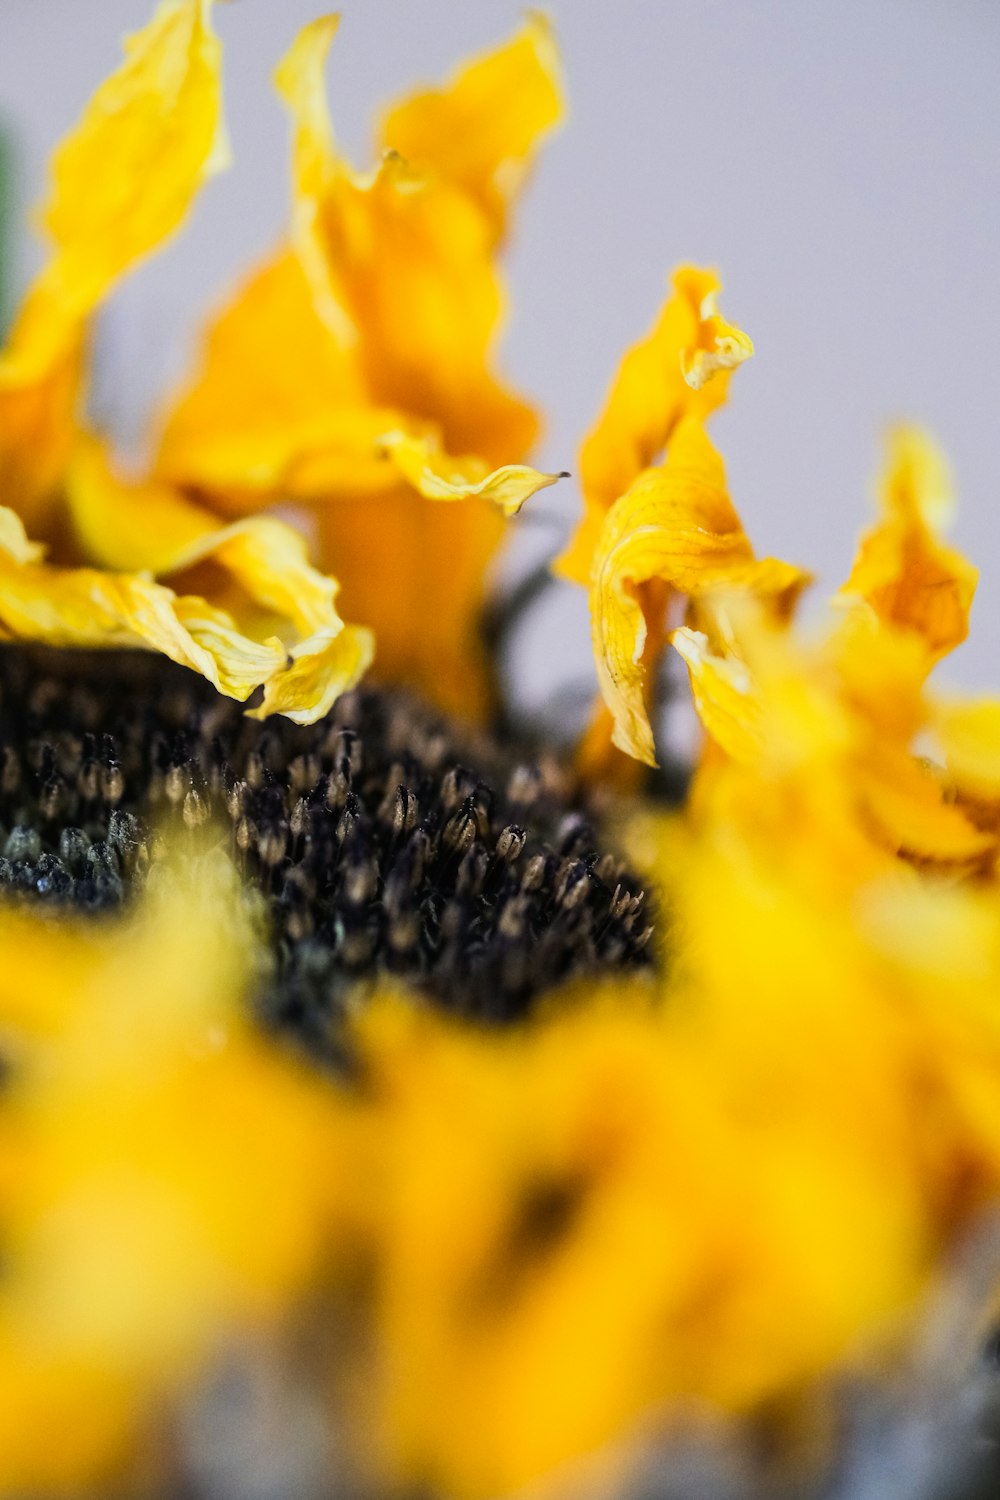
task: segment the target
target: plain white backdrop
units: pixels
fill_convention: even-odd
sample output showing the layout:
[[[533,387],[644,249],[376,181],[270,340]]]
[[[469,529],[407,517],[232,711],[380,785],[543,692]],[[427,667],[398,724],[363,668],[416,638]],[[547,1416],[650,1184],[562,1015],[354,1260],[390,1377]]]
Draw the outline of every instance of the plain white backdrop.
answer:
[[[982,569],[971,642],[944,668],[946,680],[1000,690],[1000,374],[995,341],[1000,323],[1000,125],[1000,6],[984,0],[550,0],[565,63],[571,118],[545,150],[518,219],[506,268],[512,308],[500,355],[503,368],[548,413],[542,465],[569,469],[621,352],[653,318],[671,265],[690,258],[719,266],[725,278],[724,312],[752,333],[758,356],[738,374],[713,431],[727,458],[734,498],[757,547],[812,567],[829,592],[847,569],[858,530],[869,520],[880,430],[896,416],[924,421],[945,445],[956,471],[962,504],[955,536]],[[134,445],[157,398],[190,359],[197,319],[281,232],[287,199],[285,120],[269,85],[269,73],[299,25],[320,11],[314,0],[236,0],[217,9],[217,26],[226,46],[226,94],[235,166],[207,187],[185,234],[128,281],[108,310],[101,341],[100,412]],[[118,37],[146,20],[152,0],[0,0],[0,114],[15,143],[19,208],[41,197],[48,151],[119,56]],[[513,0],[348,0],[327,76],[337,133],[358,165],[368,163],[369,123],[377,104],[421,82],[440,80],[459,59],[504,37],[520,20]],[[552,596],[518,644],[521,692],[537,704],[590,666],[583,600],[567,588]],[[572,483],[535,501],[541,519],[517,541],[515,565],[554,549],[579,504]],[[15,246],[15,281],[23,285],[39,254],[26,230]]]

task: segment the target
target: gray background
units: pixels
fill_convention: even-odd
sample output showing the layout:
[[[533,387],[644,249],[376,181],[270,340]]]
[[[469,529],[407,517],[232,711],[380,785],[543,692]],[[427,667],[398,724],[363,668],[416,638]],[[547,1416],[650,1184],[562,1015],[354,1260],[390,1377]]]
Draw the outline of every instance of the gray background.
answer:
[[[898,415],[928,423],[952,456],[962,499],[956,536],[983,571],[970,643],[944,669],[949,681],[998,689],[1000,447],[996,337],[1000,326],[999,7],[984,0],[552,0],[569,90],[570,120],[545,151],[520,213],[507,268],[512,310],[501,354],[504,370],[548,412],[543,464],[574,468],[577,443],[597,410],[618,355],[648,325],[661,299],[668,268],[684,258],[719,265],[725,278],[724,312],[752,333],[758,355],[738,376],[714,430],[728,461],[733,495],[757,547],[814,567],[827,591],[837,585],[868,516],[881,428]],[[227,108],[236,166],[206,188],[186,234],[124,285],[105,317],[97,405],[132,445],[158,392],[186,366],[198,314],[219,299],[236,271],[266,250],[282,227],[287,197],[285,120],[269,86],[269,72],[298,26],[321,9],[313,0],[240,0],[217,8],[217,25],[226,45]],[[147,19],[148,0],[0,0],[0,110],[16,140],[18,205],[25,208],[42,193],[47,152],[118,57],[117,37]],[[457,60],[504,37],[520,19],[516,0],[355,0],[347,5],[329,68],[330,99],[339,136],[357,164],[365,165],[373,106],[418,83],[442,78]],[[566,588],[548,600],[517,643],[518,685],[538,705],[590,667],[583,597]],[[577,508],[576,490],[568,483],[541,496],[507,566],[515,570],[556,545]],[[14,281],[22,285],[38,257],[27,234],[15,244]]]

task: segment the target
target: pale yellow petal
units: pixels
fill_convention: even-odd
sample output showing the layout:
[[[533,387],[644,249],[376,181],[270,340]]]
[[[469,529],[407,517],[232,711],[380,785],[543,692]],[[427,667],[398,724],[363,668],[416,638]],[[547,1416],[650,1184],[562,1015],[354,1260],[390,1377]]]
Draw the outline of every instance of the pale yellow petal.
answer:
[[[672,291],[651,331],[625,354],[608,394],[602,413],[581,447],[580,468],[585,513],[571,542],[556,564],[556,571],[575,582],[587,584],[600,531],[608,510],[667,446],[677,425],[687,415],[704,418],[726,399],[729,371],[752,354],[752,344],[745,334],[720,318],[715,304],[720,282],[715,273],[694,267],[680,267],[672,277]]]
[[[292,648],[288,665],[271,675],[264,685],[264,696],[259,708],[248,711],[251,717],[264,718],[273,713],[283,715],[298,723],[312,723],[329,711],[338,697],[355,686],[362,678],[373,660],[376,644],[374,634],[363,627],[345,626],[338,630],[319,631]]]
[[[558,58],[551,25],[545,16],[531,12],[519,31],[508,42],[464,64],[443,87],[419,92],[388,109],[380,125],[381,147],[396,151],[419,167],[430,166],[479,205],[498,239],[504,232],[509,205],[531,167],[541,140],[562,118],[563,104]]]
[[[381,445],[403,477],[426,499],[450,501],[479,497],[493,502],[509,517],[516,515],[527,499],[543,488],[555,483],[566,475],[541,473],[525,465],[506,465],[490,473],[484,461],[475,457],[456,458],[441,451],[439,444],[429,437],[417,438],[398,431],[383,434]]]

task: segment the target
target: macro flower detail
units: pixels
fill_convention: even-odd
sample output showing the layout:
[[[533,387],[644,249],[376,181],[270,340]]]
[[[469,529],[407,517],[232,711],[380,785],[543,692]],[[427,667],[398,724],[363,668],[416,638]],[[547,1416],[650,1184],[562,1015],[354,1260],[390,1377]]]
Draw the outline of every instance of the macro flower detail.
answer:
[[[288,232],[209,324],[192,378],[161,414],[149,465],[129,471],[86,414],[87,346],[95,313],[123,276],[175,232],[225,152],[211,0],[164,0],[56,154],[46,224],[53,251],[16,317],[0,373],[0,1496],[487,1500],[575,1495],[631,1500],[885,1500],[950,1500],[996,1493],[996,1289],[1000,1275],[1000,699],[943,689],[932,672],[967,634],[976,570],[945,538],[953,497],[944,457],[917,427],[890,432],[875,518],[825,616],[802,623],[803,568],[754,551],[709,426],[752,342],[720,313],[717,273],[682,265],[650,331],[625,354],[580,453],[582,515],[551,570],[587,591],[598,707],[575,746],[506,693],[504,646],[484,631],[492,559],[523,505],[558,478],[528,463],[539,417],[494,364],[505,297],[498,268],[516,201],[564,107],[552,25],[531,13],[507,40],[383,112],[370,173],[349,165],[333,133],[323,75],[338,18],[324,15],[298,32],[275,75],[293,130]],[[662,685],[685,665],[700,743],[680,761]]]

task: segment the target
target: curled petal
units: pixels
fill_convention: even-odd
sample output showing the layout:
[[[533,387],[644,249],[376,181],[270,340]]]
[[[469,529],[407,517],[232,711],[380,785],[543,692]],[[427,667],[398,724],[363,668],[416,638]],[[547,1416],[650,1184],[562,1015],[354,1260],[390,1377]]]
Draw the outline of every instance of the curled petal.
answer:
[[[341,694],[356,685],[371,664],[376,649],[373,633],[363,627],[345,626],[338,630],[318,630],[291,650],[288,664],[265,681],[262,704],[249,712],[249,716],[262,719],[273,713],[283,715],[300,724],[312,723],[326,713]]]
[[[107,573],[88,568],[58,568],[39,563],[18,563],[11,552],[0,552],[0,634],[7,638],[32,640],[60,646],[149,646],[205,677],[221,692],[243,702],[263,681],[285,665],[285,652],[277,638],[258,643],[240,635],[229,616],[196,598],[180,597],[148,577]]]
[[[335,607],[337,582],[309,566],[303,537],[277,519],[258,517],[220,527],[216,519],[160,482],[127,483],[113,475],[100,444],[81,440],[68,472],[67,503],[70,523],[81,550],[108,570],[55,568],[43,563],[13,512],[4,512],[0,535],[5,592],[0,608],[0,626],[7,635],[63,645],[147,645],[205,676],[220,691],[243,702],[261,685],[271,712],[287,712],[300,723],[320,717],[340,693],[355,684],[369,664],[374,650],[369,632],[344,625]],[[169,579],[173,587],[154,581],[153,574]]]
[[[881,520],[864,537],[841,595],[865,600],[881,621],[916,634],[924,644],[930,665],[965,639],[978,572],[961,554],[941,541],[935,528],[951,507],[950,484],[943,458],[927,437],[913,428],[899,428],[890,435],[888,462],[881,485]]]
[[[443,452],[431,437],[415,438],[399,431],[383,435],[381,445],[403,477],[426,499],[449,501],[480,497],[497,504],[508,518],[516,515],[526,501],[539,490],[555,483],[566,475],[539,472],[526,465],[506,465],[490,473],[484,461],[475,457],[453,458]]]
[[[429,166],[478,204],[498,239],[503,236],[509,204],[529,171],[541,139],[563,118],[563,100],[557,52],[550,22],[540,13],[530,13],[521,29],[508,42],[464,65],[442,88],[419,92],[392,107],[381,121],[380,140],[384,149],[396,151],[419,166]]]
[[[251,517],[220,528],[216,518],[160,481],[125,481],[114,475],[102,446],[92,440],[79,442],[68,476],[67,503],[75,537],[82,553],[105,568],[120,571],[147,571],[155,575],[177,577],[210,560],[225,570],[253,604],[284,618],[298,631],[338,630],[342,623],[334,605],[338,582],[309,566],[304,538],[287,524],[270,517]]]
[[[718,316],[715,300],[721,284],[714,272],[685,266],[673,274],[672,291],[651,331],[626,353],[613,382],[601,414],[581,448],[580,465],[585,514],[570,544],[555,566],[560,575],[587,584],[603,519],[611,507],[666,447],[679,422],[687,415],[704,418],[726,399],[729,371],[753,354],[750,338]]]
[[[689,418],[677,428],[664,466],[645,471],[606,515],[595,556],[590,591],[593,648],[602,695],[615,720],[614,743],[646,764],[654,764],[652,733],[643,699],[643,652],[648,632],[640,587],[655,578],[696,599],[722,587],[756,587],[765,598],[773,587],[795,595],[806,576],[771,560],[757,561],[728,495],[722,461],[698,421]]]

